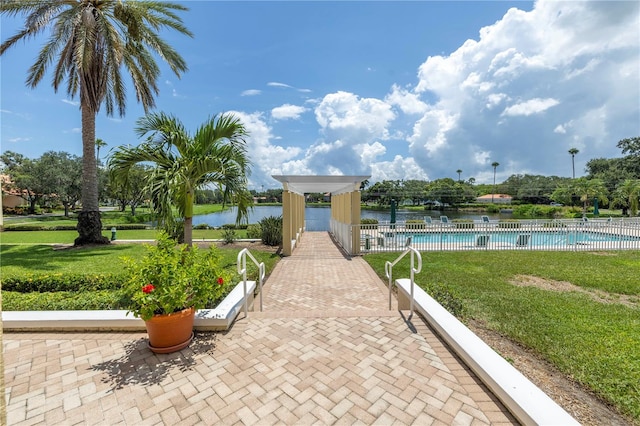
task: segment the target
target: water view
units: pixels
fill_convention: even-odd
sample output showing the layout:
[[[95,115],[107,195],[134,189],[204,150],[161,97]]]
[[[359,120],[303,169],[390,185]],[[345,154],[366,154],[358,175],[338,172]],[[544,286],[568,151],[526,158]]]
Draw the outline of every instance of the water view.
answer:
[[[425,216],[430,216],[434,219],[439,220],[440,215],[446,215],[451,219],[466,219],[481,220],[481,215],[487,215],[486,213],[477,213],[473,214],[448,211],[442,212],[434,210],[428,211],[413,211],[399,209],[396,213],[396,222],[402,222],[409,220],[423,220]],[[305,212],[306,226],[308,231],[324,231],[329,230],[330,214],[330,207],[306,207]],[[200,224],[206,224],[213,227],[219,227],[223,225],[235,223],[236,213],[236,207],[222,212],[196,216],[193,219],[194,226]],[[256,223],[265,217],[274,216],[280,216],[282,213],[282,206],[255,206],[249,213],[249,223]],[[390,220],[390,211],[386,211],[362,210],[361,217],[377,219],[380,223]],[[488,214],[489,218],[493,220],[511,218],[511,214]]]

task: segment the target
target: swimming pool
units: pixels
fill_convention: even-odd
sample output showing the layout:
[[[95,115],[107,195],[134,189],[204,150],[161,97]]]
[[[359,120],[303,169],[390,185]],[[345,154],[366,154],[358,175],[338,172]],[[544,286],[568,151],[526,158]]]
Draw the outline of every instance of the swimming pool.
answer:
[[[520,235],[529,235],[528,242],[523,245],[538,246],[560,246],[580,244],[588,244],[602,242],[612,243],[624,241],[640,241],[639,237],[617,235],[605,233],[580,231],[576,232],[570,231],[542,231],[504,231],[482,232],[462,232],[458,231],[446,232],[412,233],[398,233],[394,236],[401,241],[405,241],[408,237],[412,237],[412,244],[419,244],[456,243],[470,245],[476,245],[479,237],[485,235],[490,235],[488,243],[493,244],[516,245]]]

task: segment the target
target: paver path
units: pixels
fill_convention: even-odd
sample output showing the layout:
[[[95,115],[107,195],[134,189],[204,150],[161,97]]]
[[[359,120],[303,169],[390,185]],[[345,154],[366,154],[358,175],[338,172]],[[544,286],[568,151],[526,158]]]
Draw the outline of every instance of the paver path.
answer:
[[[284,259],[276,266],[265,287],[264,312],[254,312],[241,319],[226,333],[199,333],[190,347],[177,354],[157,355],[148,351],[144,333],[62,334],[12,333],[3,336],[8,424],[335,424],[515,424],[515,420],[417,316],[409,323],[401,312],[387,310],[388,298],[384,286],[361,258],[344,258],[326,233],[305,233],[293,256]]]

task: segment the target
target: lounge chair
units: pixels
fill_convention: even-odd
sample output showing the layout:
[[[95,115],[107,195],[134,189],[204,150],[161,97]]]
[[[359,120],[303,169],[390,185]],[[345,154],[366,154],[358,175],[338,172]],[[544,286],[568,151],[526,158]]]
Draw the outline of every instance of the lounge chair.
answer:
[[[491,223],[489,217],[485,215],[483,215],[482,217],[481,215],[482,223]]]
[[[431,225],[433,223],[432,220],[431,216],[425,216],[424,218],[425,222],[427,225]]]
[[[450,219],[446,216],[444,215],[442,216],[440,216],[441,225],[442,224],[449,225],[452,223],[448,220]]]
[[[476,247],[484,247],[486,248],[490,239],[490,235],[486,234],[488,235],[480,235],[476,237]]]
[[[516,247],[526,247],[528,246],[531,235],[529,234],[519,234],[516,241]]]

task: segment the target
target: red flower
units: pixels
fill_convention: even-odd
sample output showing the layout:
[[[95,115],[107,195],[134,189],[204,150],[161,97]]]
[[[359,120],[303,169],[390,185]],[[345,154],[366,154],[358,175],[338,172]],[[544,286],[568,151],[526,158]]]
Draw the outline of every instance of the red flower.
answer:
[[[218,277],[217,282],[219,285],[223,285],[224,281],[222,277]]]
[[[142,287],[142,291],[147,294],[151,293],[155,288],[152,284],[148,284]]]

